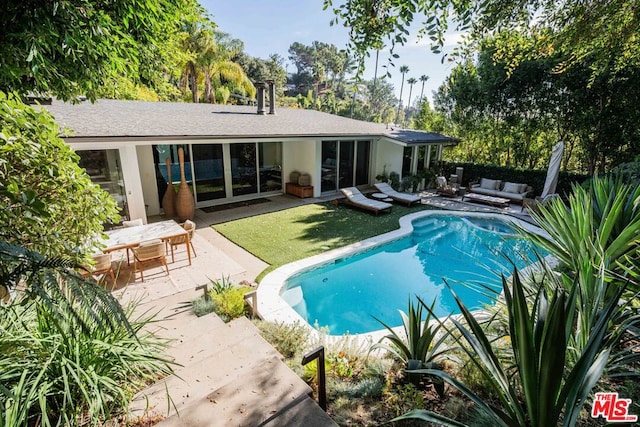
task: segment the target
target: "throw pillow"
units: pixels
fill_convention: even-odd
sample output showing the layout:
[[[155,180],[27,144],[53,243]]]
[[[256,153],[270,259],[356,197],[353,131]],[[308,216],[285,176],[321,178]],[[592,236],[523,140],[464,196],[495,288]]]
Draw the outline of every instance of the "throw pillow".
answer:
[[[528,185],[526,184],[521,184],[520,187],[520,191],[518,192],[522,193],[525,193],[527,191]]]
[[[499,181],[494,180],[490,179],[482,178],[480,183],[480,187],[483,188],[493,190],[497,189],[497,187],[499,183]]]
[[[521,184],[519,183],[506,182],[503,189],[504,192],[513,193],[517,194],[520,193]]]

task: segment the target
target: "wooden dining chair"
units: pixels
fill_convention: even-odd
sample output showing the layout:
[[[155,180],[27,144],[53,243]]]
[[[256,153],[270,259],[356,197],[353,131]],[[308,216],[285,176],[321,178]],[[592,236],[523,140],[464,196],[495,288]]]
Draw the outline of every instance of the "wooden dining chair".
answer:
[[[143,272],[144,268],[144,264],[153,261],[160,261],[164,266],[168,275],[169,275],[169,271],[166,259],[166,249],[165,242],[158,239],[140,243],[140,245],[132,249],[134,256],[134,278],[137,271],[139,270],[141,274],[141,279],[144,283],[144,276]]]
[[[92,254],[92,258],[94,262],[94,266],[88,266],[83,268],[82,275],[87,278],[94,278],[101,275],[108,274],[111,278],[113,284],[115,284],[115,274],[112,263],[111,254],[109,253]]]
[[[197,256],[192,240],[196,229],[196,225],[193,221],[187,220],[181,225],[188,233],[183,235],[172,237],[165,242],[170,246],[172,262],[173,263],[175,262],[174,255],[174,247],[181,245],[187,245],[187,238],[194,256]],[[188,255],[188,260],[190,266],[191,264],[191,252],[187,251]]]

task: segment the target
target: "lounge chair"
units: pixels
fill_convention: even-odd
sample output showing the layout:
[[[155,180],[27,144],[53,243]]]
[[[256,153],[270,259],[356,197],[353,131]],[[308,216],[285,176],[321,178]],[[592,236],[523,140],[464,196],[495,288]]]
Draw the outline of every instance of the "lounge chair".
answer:
[[[405,193],[399,192],[393,189],[389,184],[383,182],[374,184],[375,188],[382,193],[383,193],[395,201],[398,202],[407,204],[409,206],[414,203],[418,203],[421,201],[421,197],[416,195]]]
[[[391,210],[392,206],[391,204],[384,202],[370,199],[365,196],[355,187],[348,187],[340,189],[346,198],[346,203],[350,205],[374,212],[376,215],[380,212],[386,210]]]

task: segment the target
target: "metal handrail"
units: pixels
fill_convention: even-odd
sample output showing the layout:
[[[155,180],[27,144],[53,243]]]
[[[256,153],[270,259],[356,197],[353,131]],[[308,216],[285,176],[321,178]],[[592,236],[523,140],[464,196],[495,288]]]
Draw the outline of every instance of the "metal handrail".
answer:
[[[314,360],[318,359],[317,376],[316,374],[318,385],[318,396],[319,406],[326,412],[327,408],[326,389],[325,360],[325,350],[323,346],[321,346],[304,355],[302,361],[302,365],[305,365]]]

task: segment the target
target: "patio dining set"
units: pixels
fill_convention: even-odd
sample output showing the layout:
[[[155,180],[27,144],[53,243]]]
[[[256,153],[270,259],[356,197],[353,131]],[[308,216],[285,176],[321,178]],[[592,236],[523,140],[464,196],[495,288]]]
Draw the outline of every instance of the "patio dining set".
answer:
[[[93,255],[94,267],[86,268],[82,275],[93,277],[100,277],[108,274],[114,284],[116,280],[112,262],[112,252],[124,250],[126,253],[127,265],[131,265],[131,255],[133,259],[133,270],[134,280],[139,271],[141,279],[144,283],[144,266],[150,263],[161,263],[169,276],[169,270],[166,257],[169,248],[171,253],[172,263],[175,262],[174,252],[176,247],[185,246],[189,265],[191,265],[191,251],[196,255],[192,240],[196,227],[194,222],[187,220],[182,225],[172,220],[163,221],[144,225],[141,219],[123,222],[123,227],[107,231],[107,238],[103,240],[104,247],[101,253]]]

